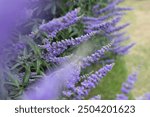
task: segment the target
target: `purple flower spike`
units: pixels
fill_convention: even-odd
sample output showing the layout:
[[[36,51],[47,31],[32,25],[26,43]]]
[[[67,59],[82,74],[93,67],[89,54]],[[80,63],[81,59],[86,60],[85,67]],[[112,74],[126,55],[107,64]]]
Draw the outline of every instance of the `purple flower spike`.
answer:
[[[116,33],[109,35],[108,34],[109,38],[117,38],[123,37],[126,33],[127,32],[116,32]],[[109,39],[111,40],[113,39]]]
[[[133,88],[135,83],[136,82],[138,73],[136,72],[133,73],[129,75],[127,80],[125,80],[127,81],[122,84],[122,89],[121,87],[122,94],[118,94],[116,97],[116,100],[127,100],[128,98],[128,96],[127,96]]]
[[[72,11],[66,14],[66,15],[56,19],[52,19],[54,20],[47,22],[49,23],[43,24],[39,27],[40,32],[41,31],[43,31],[48,33],[50,38],[54,38],[58,32],[69,27],[70,26],[74,24],[78,21],[79,21],[81,17],[78,17],[78,12],[79,14],[80,9],[76,9]]]
[[[108,19],[113,17],[116,16],[123,17],[121,16],[125,14],[126,13],[113,12],[106,15],[102,16],[101,16],[97,18],[91,17],[83,17],[82,20],[83,18],[83,23],[86,25],[91,25],[95,24],[95,25],[103,22]]]
[[[86,57],[81,60],[81,68],[86,68],[86,67],[91,65],[91,64],[96,62],[103,56],[105,52],[109,51],[112,44],[113,43],[111,43],[107,45],[102,47],[100,50],[98,50],[94,53],[89,56]]]
[[[114,27],[109,27],[106,31],[106,33],[110,34],[116,32],[117,32],[125,28],[131,24],[127,23],[125,24],[120,26]]]
[[[84,92],[88,92],[92,89],[96,87],[101,79],[105,76],[106,76],[107,73],[112,70],[114,64],[109,64],[111,65],[107,65],[102,68],[96,72],[94,72],[96,73],[89,76],[89,77],[82,82],[80,87],[84,87]],[[81,96],[83,97],[86,97],[88,94],[89,93],[83,93],[85,94]]]
[[[114,10],[117,4],[120,4],[118,3],[123,2],[123,0],[116,0],[112,2],[110,4],[104,8],[99,10],[95,10],[95,15],[101,15],[101,14],[109,12]]]
[[[100,23],[96,24],[94,24],[91,26],[86,26],[87,29],[98,30],[103,30],[104,31],[110,27],[116,25],[121,19],[121,17],[116,17],[118,18],[115,18],[110,21]]]
[[[122,93],[126,94],[130,94],[128,93],[132,90],[137,79],[137,73],[132,73],[134,74],[130,74],[128,77],[127,81],[126,82],[122,84],[122,90],[121,88]]]
[[[122,7],[119,7],[115,8],[115,11],[120,11],[118,12],[122,11],[126,11],[133,10],[133,9],[129,7],[126,8]]]
[[[59,57],[55,57],[47,56],[43,57],[47,60],[45,61],[51,62],[57,64],[63,64],[69,62],[67,63],[71,62],[71,57],[74,55],[68,55],[70,56]]]
[[[91,90],[92,89],[96,87],[101,79],[105,76],[106,76],[107,73],[112,69],[114,64],[109,64],[111,65],[107,65],[100,69],[96,72],[93,74],[92,74],[85,79],[81,78],[83,80],[82,83],[81,81],[82,80],[78,79],[74,82],[72,82],[72,79],[69,83],[68,81],[68,85],[66,86],[66,90],[64,91],[68,92],[66,91],[70,92],[71,90],[74,95],[73,96],[68,98],[67,95],[62,95],[65,97],[69,99],[76,99],[80,100],[85,98],[89,93]],[[80,84],[78,84],[80,80],[80,82],[81,82]],[[69,84],[69,88],[68,86]],[[66,94],[68,94],[67,92]]]
[[[113,46],[117,46],[121,43],[125,41],[130,39],[129,35],[128,37],[122,37],[124,36],[120,37],[115,39],[114,40]]]
[[[46,39],[45,43],[44,45],[40,45],[40,47],[47,50],[48,51],[48,55],[46,56],[50,56],[47,58],[51,57],[55,57],[59,55],[65,51],[68,47],[69,46],[76,46],[82,43],[83,42],[87,41],[87,40],[91,39],[91,37],[97,34],[98,34],[99,31],[93,31],[89,33],[81,36],[74,39],[75,38],[67,39],[57,42],[53,42],[52,44]]]
[[[113,50],[116,54],[123,55],[127,54],[131,48],[136,44],[134,43],[132,43],[126,46],[119,46],[114,48]]]

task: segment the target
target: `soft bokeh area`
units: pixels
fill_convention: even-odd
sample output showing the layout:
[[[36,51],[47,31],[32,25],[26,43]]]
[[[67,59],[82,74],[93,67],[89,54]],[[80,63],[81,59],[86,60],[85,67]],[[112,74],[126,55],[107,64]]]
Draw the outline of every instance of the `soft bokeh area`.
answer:
[[[129,21],[131,22],[131,26],[127,28],[128,32],[131,36],[131,39],[136,42],[136,46],[133,48],[132,49],[129,54],[125,56],[126,66],[128,71],[131,71],[133,67],[134,66],[140,66],[140,70],[138,80],[136,84],[135,83],[135,87],[132,92],[134,94],[132,95],[138,96],[148,91],[150,91],[150,0],[124,0],[126,1],[122,4],[125,5],[130,6],[135,9],[134,10],[130,12],[128,12],[127,17],[126,15],[124,19],[125,21]]]

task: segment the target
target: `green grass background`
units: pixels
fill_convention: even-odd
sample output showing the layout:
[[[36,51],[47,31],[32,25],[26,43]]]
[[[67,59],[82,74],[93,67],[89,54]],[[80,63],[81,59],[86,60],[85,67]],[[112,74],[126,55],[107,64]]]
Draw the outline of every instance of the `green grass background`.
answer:
[[[106,77],[103,78],[98,86],[94,89],[93,89],[89,95],[89,97],[91,97],[95,95],[100,94],[102,98],[102,99],[109,100],[107,99],[111,100],[116,98],[116,94],[117,94],[121,93],[120,88],[121,90],[122,81],[123,83],[126,79],[127,75],[127,71],[125,66],[125,62],[123,58],[122,57],[118,57],[116,60],[115,64],[112,71],[108,73]]]
[[[125,55],[125,61],[128,72],[128,73],[132,71],[133,68],[139,65],[141,66],[140,69],[138,80],[135,85],[135,87],[132,91],[132,94],[136,97],[142,95],[147,92],[150,92],[150,0],[124,0],[126,1],[122,4],[125,6],[129,6],[135,9],[126,15],[124,19],[125,21],[129,21],[131,22],[131,26],[127,29],[132,41],[136,42],[136,45],[126,57]]]

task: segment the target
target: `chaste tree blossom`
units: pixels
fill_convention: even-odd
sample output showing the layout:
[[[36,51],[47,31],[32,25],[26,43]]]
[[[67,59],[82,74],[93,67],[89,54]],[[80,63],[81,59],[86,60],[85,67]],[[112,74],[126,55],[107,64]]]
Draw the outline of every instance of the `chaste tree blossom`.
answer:
[[[114,38],[120,38],[125,36],[126,34],[126,32],[116,32],[112,34],[106,34],[105,37],[106,35],[109,40],[114,40]]]
[[[137,72],[133,72],[135,73],[130,74],[127,79],[126,82],[123,83],[122,86],[121,90],[122,94],[117,94],[116,100],[117,99],[118,100],[127,100],[128,98],[128,96],[127,96],[134,87],[135,81],[136,83],[138,73]]]
[[[70,56],[58,57],[50,57],[45,60],[49,60],[47,61],[58,64],[60,64],[71,61],[72,57],[77,58],[75,59],[80,59],[81,67],[82,68],[86,68],[86,67],[91,65],[93,63],[97,62],[105,53],[106,52],[112,50],[110,48],[112,44],[112,43],[107,44],[109,45],[104,46],[99,50],[98,50],[94,53],[89,56],[82,58],[81,57],[74,55],[73,57],[73,54],[69,55]],[[112,61],[110,61],[106,60],[108,61],[104,61],[108,63]]]
[[[56,34],[60,31],[67,28],[72,25],[76,23],[76,22],[80,20],[81,17],[78,17],[78,12],[79,14],[80,9],[76,9],[72,11],[67,13],[66,15],[59,18],[53,19],[54,20],[47,22],[49,23],[43,24],[39,27],[40,32],[41,31],[47,32],[49,37],[52,38],[56,37]]]
[[[117,6],[118,4],[124,1],[125,0],[115,0],[113,1],[106,6],[106,7],[101,9],[99,5],[95,5],[93,9],[93,14],[96,16],[102,15],[102,14],[114,11],[119,11],[119,9],[123,10],[123,9],[126,10],[132,10],[129,8],[123,8],[119,7],[119,8]]]
[[[94,22],[95,24],[98,23],[96,24],[102,23],[102,22],[111,18],[115,16],[121,17],[121,16],[125,14],[123,13],[115,12],[111,12],[113,13],[110,13],[106,15],[98,17],[99,18],[93,17],[89,17],[87,16],[82,18],[83,22],[83,24],[88,25],[93,25]]]
[[[94,53],[89,56],[86,57],[81,60],[81,68],[84,68],[91,65],[91,64],[96,62],[103,56],[105,52],[109,51],[112,44],[113,43],[111,43],[107,45],[102,47],[100,50],[98,50]]]
[[[121,44],[123,42],[130,39],[130,37],[128,36],[124,37],[126,36],[121,36],[113,39],[114,41],[113,46],[117,46]]]
[[[124,32],[120,33],[116,33],[111,35],[106,35],[106,37],[110,40],[114,40],[114,42],[112,46],[112,51],[116,54],[120,55],[124,55],[128,53],[131,47],[132,48],[135,44],[136,43],[132,43],[128,45],[124,46],[123,47],[122,43],[130,39],[130,37],[129,36],[125,36],[126,33]]]
[[[113,27],[111,26],[104,31],[108,34],[114,33],[120,31],[130,25],[131,24],[128,23],[124,24],[120,26]]]
[[[92,23],[92,25],[88,26],[87,24],[86,28],[89,30],[101,30],[105,32],[106,30],[106,33],[109,28],[110,27],[111,27],[117,24],[121,19],[121,17],[118,17],[111,20],[112,21],[102,22],[97,24],[97,22]]]
[[[116,47],[113,49],[114,53],[118,54],[119,55],[124,55],[128,53],[130,48],[132,48],[135,44],[136,43],[132,43],[126,46],[120,46]]]
[[[83,99],[88,95],[91,90],[91,89],[95,88],[103,77],[106,76],[107,73],[113,68],[114,64],[109,64],[111,65],[106,65],[93,74],[92,74],[88,77],[87,78],[82,80],[80,84],[78,84],[78,81],[80,81],[79,77],[76,79],[72,79],[68,82],[66,86],[65,91],[63,91],[63,96],[68,99],[73,99],[77,100],[75,99],[79,100]]]
[[[72,55],[67,55],[69,56],[59,57],[52,57],[44,58],[49,62],[51,62],[57,64],[63,64],[71,61],[71,58],[74,56]]]
[[[129,75],[127,81],[126,82],[122,84],[122,90],[121,88],[122,93],[126,94],[130,94],[128,93],[132,90],[137,79],[137,73],[136,72],[134,73]]]
[[[81,36],[73,39],[74,38],[68,39],[66,39],[61,41],[50,43],[50,42],[47,38],[44,45],[40,45],[40,47],[47,50],[47,54],[46,57],[49,61],[50,60],[55,57],[60,55],[62,53],[67,49],[68,49],[68,47],[76,46],[92,38],[92,36],[96,35],[98,32],[99,31],[95,31],[91,32],[87,34]]]
[[[94,17],[88,17],[88,16],[81,18],[83,19],[83,23],[85,26],[85,32],[88,33],[94,30],[94,31],[96,30],[103,31],[105,36],[110,40],[114,40],[114,43],[112,47],[113,48],[112,51],[116,54],[123,55],[129,52],[129,49],[133,47],[135,45],[132,43],[126,46],[122,46],[122,42],[129,39],[127,36],[126,39],[123,35],[125,35],[120,33],[121,35],[111,36],[114,35],[117,33],[119,34],[119,31],[123,30],[125,28],[130,24],[128,23],[122,25],[118,25],[123,15],[125,14],[124,11],[131,10],[133,9],[129,8],[118,7],[118,4],[122,2],[124,0],[114,0],[113,2],[109,3],[106,7],[101,9],[99,4],[95,5],[93,8],[93,13]]]

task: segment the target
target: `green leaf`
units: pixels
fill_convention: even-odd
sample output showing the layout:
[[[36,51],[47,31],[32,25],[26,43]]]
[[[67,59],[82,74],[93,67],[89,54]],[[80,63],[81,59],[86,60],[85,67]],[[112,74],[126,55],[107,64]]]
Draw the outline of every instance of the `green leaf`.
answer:
[[[9,85],[17,87],[15,86],[17,85],[13,82],[5,82],[5,85]]]
[[[41,65],[42,64],[40,60],[37,60],[36,63],[36,71],[38,75],[40,73],[40,69]]]
[[[11,67],[11,71],[12,70],[18,67],[22,64],[24,63],[22,62],[18,63],[15,64],[15,65]]]
[[[14,76],[10,73],[8,73],[9,78],[10,82],[11,85],[12,83],[14,87],[15,85],[18,89],[20,86],[20,84],[18,80],[14,78]],[[7,81],[6,83],[8,83]]]
[[[25,67],[25,74],[23,78],[23,86],[26,86],[29,82],[30,73],[31,73],[30,67],[31,66],[27,65]]]
[[[35,43],[36,42],[30,41],[29,40],[29,44],[36,56],[40,57],[41,56],[41,52],[39,48]]]

